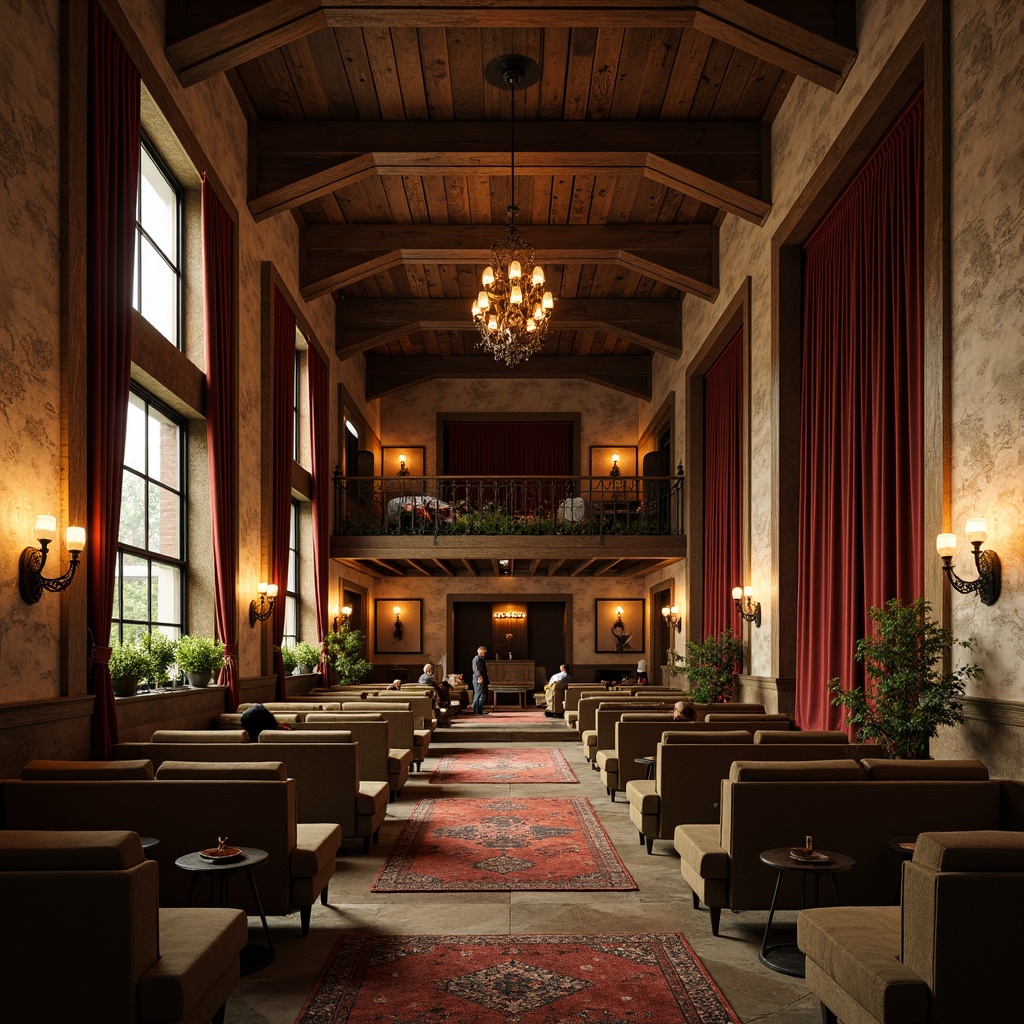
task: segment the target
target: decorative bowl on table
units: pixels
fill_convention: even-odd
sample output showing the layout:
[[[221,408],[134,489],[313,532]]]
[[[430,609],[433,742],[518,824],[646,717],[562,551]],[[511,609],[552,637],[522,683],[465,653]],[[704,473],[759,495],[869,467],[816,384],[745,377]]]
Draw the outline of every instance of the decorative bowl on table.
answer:
[[[825,853],[805,847],[790,848],[789,854],[791,858],[798,862],[812,864],[829,862],[832,859]]]
[[[241,849],[231,846],[219,846],[200,851],[200,855],[203,859],[215,862],[223,862],[237,859],[243,856]]]

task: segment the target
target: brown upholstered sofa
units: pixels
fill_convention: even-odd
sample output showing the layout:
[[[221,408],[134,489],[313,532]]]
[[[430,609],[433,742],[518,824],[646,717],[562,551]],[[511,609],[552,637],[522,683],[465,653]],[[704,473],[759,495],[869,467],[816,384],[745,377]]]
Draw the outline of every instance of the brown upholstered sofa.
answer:
[[[219,836],[226,836],[234,844],[267,850],[269,861],[253,870],[266,915],[286,915],[299,910],[303,935],[308,933],[312,905],[319,896],[324,904],[341,842],[341,827],[334,823],[298,823],[296,781],[287,777],[285,765],[276,761],[232,763],[166,762],[159,771],[163,774],[172,764],[190,778],[77,779],[73,777],[8,780],[3,783],[4,828],[25,830],[81,830],[126,829],[159,839],[159,845],[149,853],[159,866],[160,907],[181,907],[187,903],[190,878],[173,864],[179,856],[215,845]],[[258,913],[244,875],[229,876],[230,903],[252,914]]]
[[[388,791],[386,779],[360,779],[362,760],[369,752],[351,731],[323,733],[301,733],[274,730],[261,733],[258,742],[235,743],[149,742],[129,742],[115,745],[111,754],[118,760],[147,759],[157,769],[166,761],[228,762],[283,761],[287,767],[288,775],[296,780],[297,813],[299,822],[336,822],[341,828],[343,840],[362,840],[364,852],[368,851],[371,839],[376,842],[387,811]],[[296,746],[293,738],[302,734],[304,742]]]
[[[428,754],[431,730],[417,727],[417,716],[407,701],[369,699],[365,701],[342,702],[341,713],[381,713],[390,723],[390,740],[395,748],[412,750],[412,765],[418,772],[422,767],[422,762]],[[316,721],[321,722],[327,720],[328,712],[320,713]]]
[[[666,731],[657,745],[655,778],[629,780],[625,787],[631,820],[638,829],[641,843],[652,853],[654,839],[671,841],[678,824],[717,823],[720,819],[721,783],[729,774],[733,761],[741,759],[781,761],[861,758],[877,757],[883,753],[876,744],[851,744],[846,734],[840,731],[759,730],[752,735],[743,728],[726,732],[684,731]]]
[[[674,831],[674,847],[679,854],[681,874],[692,890],[695,908],[702,903],[710,908],[712,932],[717,935],[722,907],[736,911],[769,909],[777,873],[759,861],[759,854],[766,849],[802,845],[804,836],[812,834],[815,847],[847,854],[855,859],[857,867],[841,876],[840,893],[844,905],[887,905],[896,900],[901,856],[888,845],[893,837],[933,830],[967,830],[1000,828],[1001,786],[978,761],[887,762],[868,759],[862,764],[850,759],[797,762],[735,761],[721,787],[721,824],[679,824]],[[777,905],[779,909],[800,907],[800,878],[784,877]]]
[[[888,907],[849,906],[808,910],[798,914],[798,944],[806,955],[806,985],[821,1002],[825,1024],[899,1024],[965,1024],[977,1021],[1021,1020],[1020,982],[1015,969],[1024,958],[1024,832],[986,831],[925,832],[919,836],[912,860],[903,867],[901,906]]]
[[[388,783],[390,799],[395,800],[400,796],[408,779],[413,756],[412,749],[391,746],[390,724],[383,714],[375,712],[326,712],[307,714],[304,721],[294,726],[294,732],[301,733],[307,731],[324,732],[334,730],[349,731],[360,746],[360,778],[385,778]]]
[[[145,858],[137,833],[125,831],[23,831],[0,831],[0,960],[3,964],[3,1019],[10,1021],[92,1021],[107,1024],[141,1024],[147,1022],[202,1024],[224,1020],[224,1006],[239,979],[239,954],[248,938],[245,915],[229,908],[158,908],[158,865]]]

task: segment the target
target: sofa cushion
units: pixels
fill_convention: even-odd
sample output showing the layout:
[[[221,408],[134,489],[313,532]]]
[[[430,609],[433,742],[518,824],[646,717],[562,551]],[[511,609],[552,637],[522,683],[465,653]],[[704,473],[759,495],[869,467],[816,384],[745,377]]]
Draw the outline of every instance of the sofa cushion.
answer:
[[[771,729],[773,730],[757,730],[754,735],[754,743],[772,744],[779,743],[799,744],[832,743],[846,744],[850,742],[848,735],[840,730],[808,730],[804,731]]]
[[[152,735],[150,742],[195,743],[203,743],[249,742],[249,734],[245,729],[192,730],[169,730],[156,730]]]
[[[689,732],[684,725],[680,731],[668,731],[662,734],[661,742],[673,744],[709,744],[749,744],[753,742],[752,734],[746,730],[712,731],[702,731],[698,727]]]
[[[774,726],[779,729],[787,728],[791,720],[789,716],[784,714],[754,713],[736,713],[710,712],[704,716],[704,721],[710,723],[730,722],[737,723],[761,723]]]
[[[323,730],[282,730],[265,731],[259,734],[258,743],[302,743],[353,742],[351,731],[321,729]]]
[[[887,1024],[917,1024],[929,1018],[929,991],[926,982],[900,961],[901,924],[899,907],[832,907],[801,911],[798,916],[798,944],[813,964],[874,1018]]]
[[[239,951],[246,945],[247,927],[245,915],[241,911],[228,908],[161,908],[159,912],[160,930],[160,957],[139,981],[137,996],[140,1021],[166,1021],[187,1019],[210,992],[224,986],[230,992],[237,980],[237,963]]]
[[[944,872],[1024,872],[1024,833],[1006,831],[982,830],[967,832],[924,832],[918,838],[913,862]]]
[[[989,778],[988,770],[984,763],[978,760],[908,760],[877,758],[866,758],[861,761],[866,779],[875,780],[946,780],[983,781]]]
[[[627,790],[631,803],[635,803],[643,814],[658,814],[661,806],[661,797],[656,788],[656,780],[631,780],[627,785]]]
[[[356,712],[340,712],[328,713],[314,712],[307,715],[305,721],[310,724],[325,724],[351,721],[355,722],[362,721],[385,721],[384,716],[378,711]]]
[[[201,762],[168,760],[162,763],[155,776],[160,780],[181,780],[186,779],[215,780],[276,780],[283,781],[288,778],[287,768],[282,761],[229,762]]]
[[[92,780],[115,779],[153,779],[155,775],[152,762],[148,759],[135,759],[118,761],[86,761],[34,760],[27,763],[21,770],[21,778],[25,780],[53,779],[60,780],[88,779]]]
[[[25,830],[0,830],[0,871],[60,871],[73,870],[96,871],[122,870],[140,863],[145,859],[138,835],[134,832],[119,830],[73,831]]]
[[[729,855],[725,849],[720,846],[721,832],[720,826],[716,824],[677,825],[673,838],[674,846],[681,859],[694,868],[702,879],[727,879],[729,875]]]
[[[289,868],[292,878],[314,878],[330,865],[333,865],[337,852],[341,844],[341,830],[339,826],[328,823],[298,823],[296,830],[296,844],[289,856]]]
[[[647,712],[629,712],[622,714],[619,720],[622,721],[644,722],[649,721],[672,721],[672,711]]]
[[[848,759],[836,760],[792,761],[775,761],[737,760],[732,763],[729,777],[732,782],[771,781],[797,782],[804,781],[859,781],[863,778],[860,766],[856,761]]]
[[[388,801],[388,786],[386,781],[371,781],[367,782],[360,782],[358,791],[356,795],[356,814],[372,816],[383,807],[386,808]]]

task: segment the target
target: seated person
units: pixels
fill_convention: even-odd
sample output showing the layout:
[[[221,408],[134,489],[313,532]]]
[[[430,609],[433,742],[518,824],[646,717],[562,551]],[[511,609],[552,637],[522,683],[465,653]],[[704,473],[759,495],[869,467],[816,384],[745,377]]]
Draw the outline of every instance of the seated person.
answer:
[[[261,732],[267,730],[275,730],[288,728],[278,723],[272,712],[259,702],[251,705],[242,712],[240,720],[241,726],[245,728],[251,740],[256,741]]]
[[[572,680],[567,663],[562,663],[559,671],[551,676],[545,687],[544,696],[546,708],[544,714],[548,717],[555,717],[564,711],[564,701],[567,685]]]
[[[686,721],[691,722],[696,720],[696,711],[693,702],[680,700],[676,702],[673,707],[673,721]]]
[[[433,663],[426,663],[423,667],[423,671],[418,680],[418,685],[428,686],[432,688],[431,692],[432,706],[436,711],[442,704],[446,706],[450,704],[450,693],[444,694],[443,691],[449,691],[447,680],[440,684],[435,675]]]
[[[402,687],[402,679],[396,678],[385,688],[388,690],[400,690]]]

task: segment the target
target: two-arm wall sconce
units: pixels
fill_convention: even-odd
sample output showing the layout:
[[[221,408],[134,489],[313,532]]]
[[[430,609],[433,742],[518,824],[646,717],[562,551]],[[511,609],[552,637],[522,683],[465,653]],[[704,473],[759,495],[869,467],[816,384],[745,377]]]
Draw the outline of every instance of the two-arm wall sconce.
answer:
[[[266,621],[271,615],[275,606],[278,589],[278,585],[261,582],[258,586],[259,604],[254,598],[250,603],[249,615],[250,627],[255,628],[256,621]]]
[[[59,592],[68,588],[78,569],[80,554],[85,545],[85,528],[78,526],[68,526],[65,536],[65,543],[70,555],[70,563],[66,572],[60,576],[48,578],[41,575],[46,562],[49,544],[55,539],[57,526],[56,517],[49,515],[37,515],[35,522],[35,535],[39,542],[39,548],[28,546],[22,552],[19,565],[19,587],[22,598],[28,605],[39,602],[44,589],[53,592]]]
[[[762,620],[760,602],[754,602],[752,596],[752,587],[734,587],[731,592],[732,598],[741,617],[744,621],[753,622],[756,628],[760,628]]]
[[[682,626],[682,619],[677,606],[662,607],[661,613],[665,622],[670,628],[674,627],[677,632],[681,632]]]
[[[400,606],[394,606],[393,611],[395,615],[395,621],[393,633],[393,636],[396,641],[401,641],[404,633],[404,625],[400,619]]]
[[[982,604],[993,605],[998,600],[1001,588],[1001,563],[997,554],[990,550],[981,551],[981,545],[987,538],[987,524],[983,518],[974,518],[967,521],[965,533],[972,545],[975,564],[979,575],[974,581],[966,581],[954,574],[952,561],[957,549],[957,538],[955,534],[938,534],[936,542],[937,551],[942,560],[942,567],[952,588],[963,594],[978,592]]]

